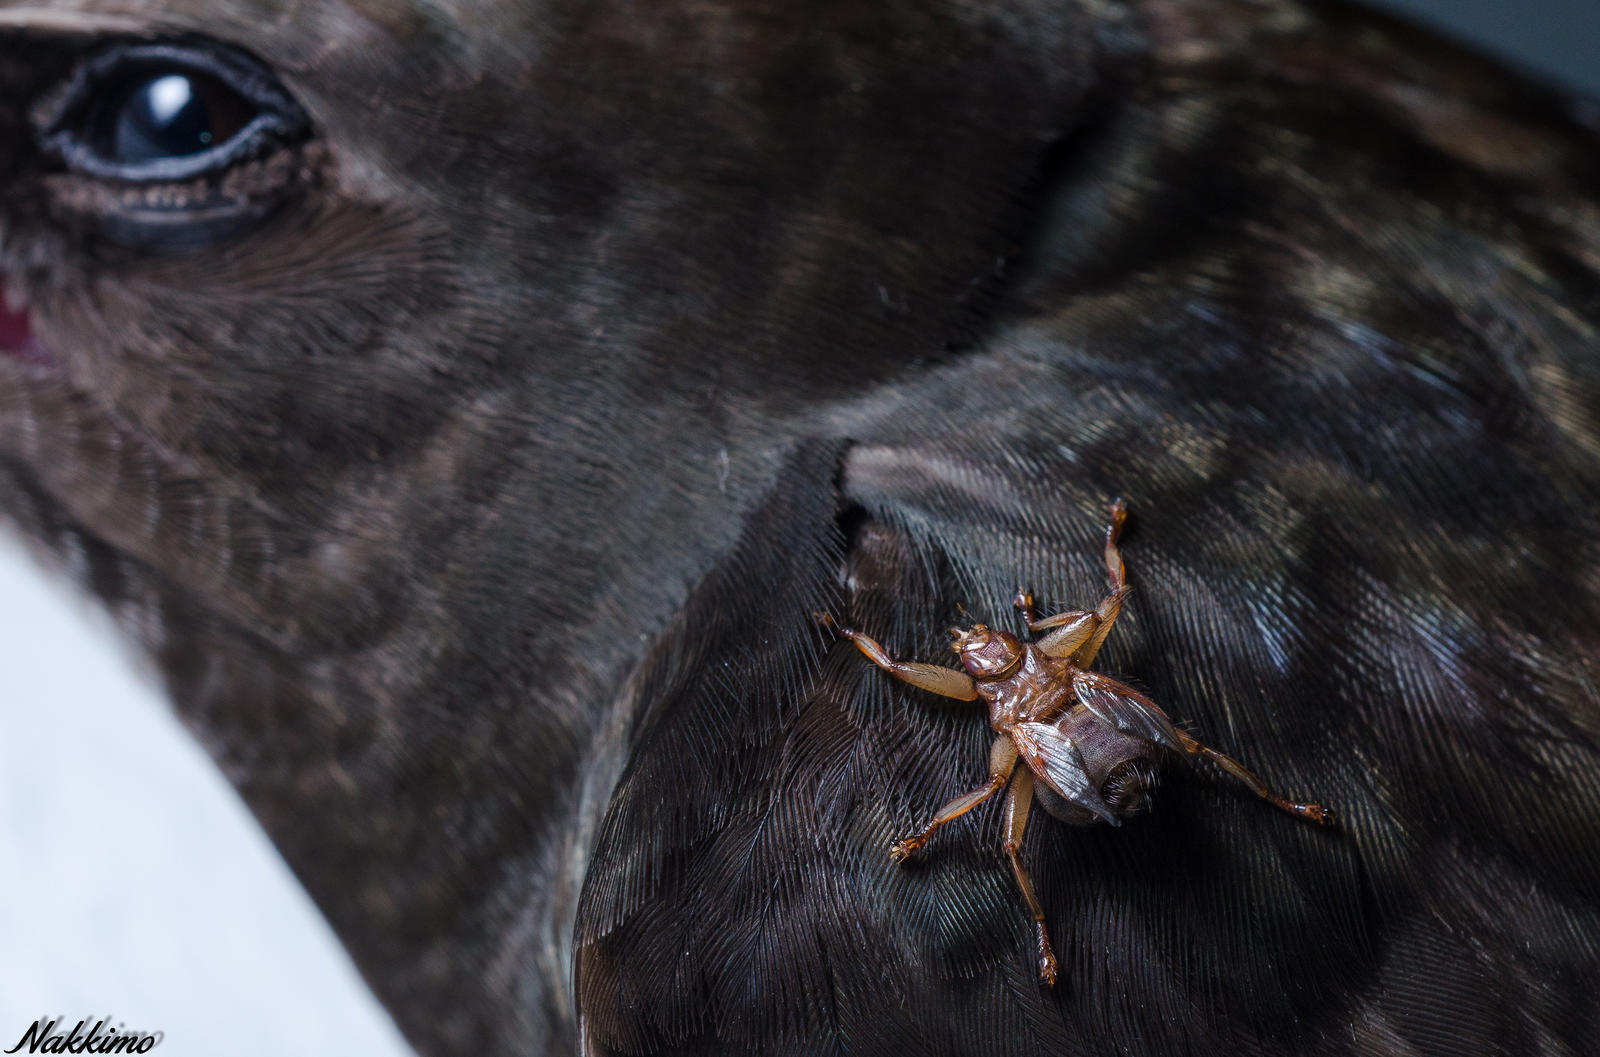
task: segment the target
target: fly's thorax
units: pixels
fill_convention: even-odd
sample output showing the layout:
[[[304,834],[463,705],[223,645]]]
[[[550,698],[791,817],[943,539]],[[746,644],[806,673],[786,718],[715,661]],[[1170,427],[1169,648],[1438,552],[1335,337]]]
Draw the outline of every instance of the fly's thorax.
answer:
[[[1010,725],[1043,715],[1058,715],[1063,709],[1063,699],[1071,699],[1073,693],[1070,674],[1074,669],[1044,653],[1031,644],[1019,643],[1022,653],[1020,660],[1000,677],[975,678],[975,688],[982,699],[989,703],[990,724],[998,731],[1002,731]]]

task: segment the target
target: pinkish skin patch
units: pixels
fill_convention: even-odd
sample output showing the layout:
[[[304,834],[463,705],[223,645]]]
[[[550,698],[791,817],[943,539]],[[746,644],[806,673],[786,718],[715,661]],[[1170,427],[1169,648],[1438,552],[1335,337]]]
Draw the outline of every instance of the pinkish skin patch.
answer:
[[[53,367],[55,359],[33,333],[29,316],[26,311],[12,311],[5,295],[4,285],[0,282],[0,355],[9,355],[35,367]]]

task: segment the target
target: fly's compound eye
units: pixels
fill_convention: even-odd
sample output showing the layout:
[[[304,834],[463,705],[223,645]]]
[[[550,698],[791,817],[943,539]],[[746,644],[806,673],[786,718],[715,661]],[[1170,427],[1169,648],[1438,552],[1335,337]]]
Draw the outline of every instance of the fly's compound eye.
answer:
[[[311,126],[305,112],[260,62],[220,43],[196,39],[179,42],[119,42],[82,59],[64,84],[34,112],[41,154],[66,171],[48,172],[44,178],[58,215],[109,242],[141,251],[178,252],[240,235],[270,215],[304,188],[303,156],[287,150],[310,138]]]

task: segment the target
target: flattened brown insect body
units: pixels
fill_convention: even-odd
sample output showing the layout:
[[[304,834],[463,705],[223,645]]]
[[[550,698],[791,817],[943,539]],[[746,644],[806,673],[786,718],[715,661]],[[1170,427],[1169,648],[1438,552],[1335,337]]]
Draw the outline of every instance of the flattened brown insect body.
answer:
[[[1091,789],[1097,790],[1113,818],[1067,799],[1047,781],[1035,785],[1040,806],[1057,819],[1079,826],[1108,820],[1115,825],[1148,809],[1167,750],[1181,748],[1117,729],[1077,699],[1073,681],[1083,670],[1003,631],[994,631],[981,624],[966,632],[954,629],[954,648],[973,677],[978,695],[988,704],[991,727],[1009,737],[1018,724],[1026,721],[1047,722],[1078,748]],[[1024,742],[1017,745],[1024,758],[1027,754]]]
[[[1089,668],[1116,619],[1129,589],[1117,541],[1127,512],[1120,500],[1112,504],[1104,551],[1111,591],[1094,610],[1077,610],[1039,619],[1030,594],[1020,589],[1014,602],[1031,631],[1049,633],[1029,644],[1009,633],[978,624],[967,630],[952,628],[952,648],[961,659],[964,671],[893,659],[874,639],[851,629],[839,630],[880,668],[915,686],[955,699],[985,701],[997,738],[991,749],[987,783],[948,802],[920,832],[893,842],[890,856],[901,862],[926,843],[939,827],[961,816],[1010,785],[1006,801],[1006,854],[1035,922],[1039,973],[1043,982],[1054,984],[1057,968],[1041,905],[1019,853],[1034,793],[1049,814],[1074,825],[1103,821],[1115,825],[1147,809],[1165,757],[1171,754],[1206,757],[1280,809],[1321,824],[1331,824],[1334,816],[1320,805],[1285,800],[1236,761],[1176,729],[1164,711],[1139,692]]]

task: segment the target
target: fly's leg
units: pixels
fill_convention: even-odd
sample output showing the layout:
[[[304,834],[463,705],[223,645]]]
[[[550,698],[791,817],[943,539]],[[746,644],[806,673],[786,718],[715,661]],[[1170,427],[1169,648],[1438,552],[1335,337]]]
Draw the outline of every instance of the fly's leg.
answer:
[[[1003,789],[1015,768],[1018,752],[1010,737],[1002,736],[993,743],[990,755],[989,780],[986,784],[954,799],[945,805],[922,830],[913,835],[894,842],[891,847],[890,856],[896,862],[902,862],[924,845],[938,828],[962,816]]]
[[[1041,647],[1045,642],[1058,643],[1072,641],[1074,649],[1088,638],[1099,622],[1094,610],[1071,610],[1043,618],[1038,616],[1032,594],[1020,586],[1013,602],[1016,609],[1021,613],[1028,628],[1034,632],[1058,629],[1040,641]]]
[[[968,701],[977,699],[978,695],[974,679],[965,672],[936,665],[912,662],[895,661],[876,640],[858,631],[837,626],[831,616],[817,615],[820,623],[853,642],[859,650],[881,669],[909,684],[949,698]]]
[[[1126,587],[1126,573],[1125,564],[1120,553],[1118,542],[1127,517],[1127,509],[1124,501],[1118,497],[1111,505],[1109,513],[1110,521],[1107,528],[1104,549],[1104,557],[1110,585],[1113,592]]]
[[[1118,544],[1127,516],[1126,504],[1119,498],[1112,502],[1104,547],[1104,559],[1111,591],[1095,610],[1098,623],[1087,640],[1066,659],[1082,668],[1088,669],[1119,615],[1123,600],[1130,590],[1126,580],[1126,569]]]
[[[1335,817],[1332,811],[1318,804],[1289,801],[1272,792],[1261,779],[1234,759],[1197,741],[1186,733],[1180,730],[1178,734],[1184,749],[1190,755],[1203,757],[1217,764],[1234,777],[1245,783],[1258,796],[1284,811],[1325,826],[1335,825]]]
[[[1035,920],[1038,968],[1041,981],[1053,987],[1057,974],[1057,963],[1045,924],[1043,908],[1034,890],[1030,877],[1020,859],[1020,852],[1033,795],[1033,773],[1025,766],[1012,784],[1006,800],[1006,836],[1004,848],[1013,869],[1017,883]]]
[[[1032,631],[1056,629],[1035,644],[1048,655],[1068,660],[1082,669],[1089,667],[1119,615],[1123,600],[1131,589],[1126,582],[1126,569],[1118,544],[1126,518],[1126,505],[1120,498],[1112,502],[1104,547],[1104,559],[1111,591],[1094,610],[1073,610],[1042,619],[1038,619],[1031,594],[1021,588],[1013,601]]]

